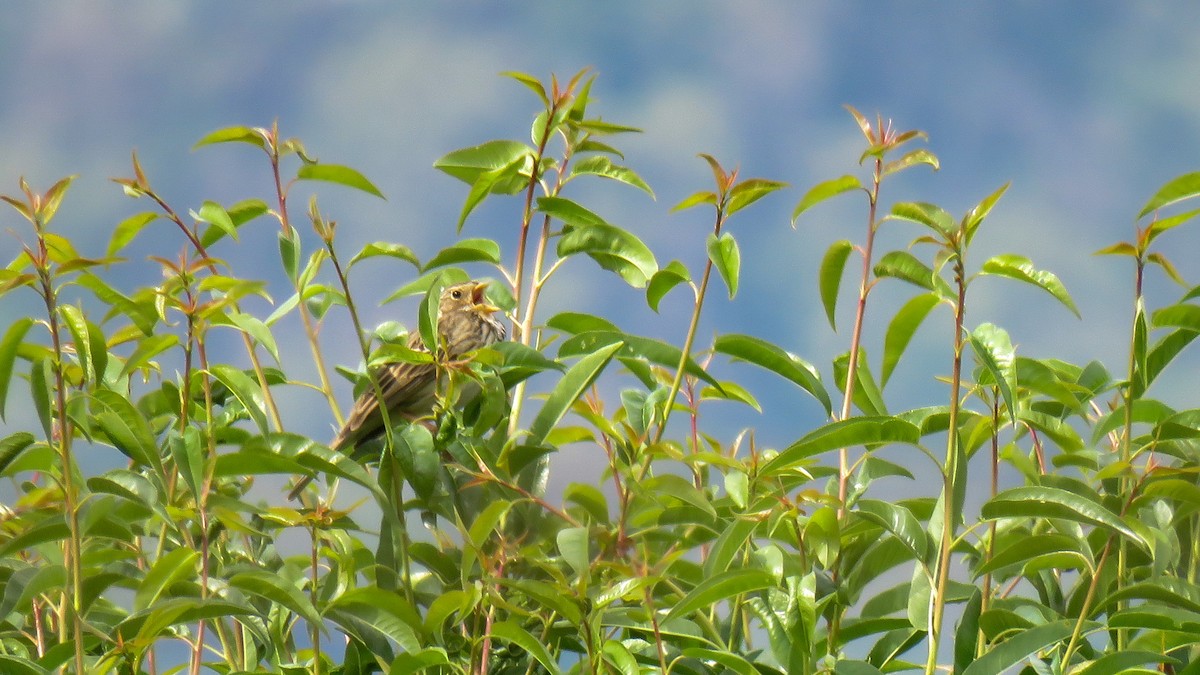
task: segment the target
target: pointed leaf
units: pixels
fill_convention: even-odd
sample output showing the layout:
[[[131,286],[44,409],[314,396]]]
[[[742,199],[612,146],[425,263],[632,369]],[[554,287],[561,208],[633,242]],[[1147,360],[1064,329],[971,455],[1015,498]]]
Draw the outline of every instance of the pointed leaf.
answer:
[[[852,243],[846,239],[831,244],[822,261],[819,274],[819,290],[821,298],[830,326],[836,331],[836,307],[840,285],[843,275],[846,262],[853,248]]]
[[[16,356],[26,334],[34,322],[31,317],[21,317],[13,321],[0,341],[0,420],[5,419],[4,414],[5,406],[9,385],[11,381]]]
[[[1017,665],[1045,648],[1069,639],[1075,627],[1075,619],[1064,619],[1029,628],[1008,637],[1002,642],[989,648],[983,656],[973,662],[962,671],[962,675],[1001,675]],[[1097,629],[1101,626],[1095,622],[1088,621],[1082,626],[1086,633]]]
[[[472,183],[456,225],[456,232],[461,232],[467,218],[474,209],[490,194],[512,194],[520,190],[527,182],[521,173],[529,162],[529,157],[521,156],[504,165],[490,170],[479,172]]]
[[[863,189],[861,182],[858,178],[852,175],[844,175],[838,178],[822,182],[808,190],[797,204],[792,213],[791,222],[794,228],[796,221],[801,214],[813,206],[832,197],[852,190]]]
[[[927,562],[930,542],[924,528],[913,514],[905,507],[887,502],[873,499],[863,499],[858,502],[854,513],[881,526],[898,539],[913,553],[916,560]]]
[[[537,201],[538,211],[559,220],[568,225],[579,226],[606,226],[611,225],[599,215],[571,200],[564,197],[540,197]]]
[[[541,100],[548,109],[550,104],[544,85],[536,78],[531,75],[525,73],[514,71],[505,71],[500,74],[509,77],[521,83],[533,91]]]
[[[907,169],[913,166],[924,164],[930,166],[935,171],[939,170],[940,163],[937,157],[930,151],[923,148],[910,151],[898,159],[887,162],[884,166],[883,171],[884,176],[890,175]]]
[[[481,174],[508,166],[515,163],[522,165],[531,160],[534,151],[526,144],[509,140],[493,140],[480,145],[461,149],[449,153],[436,161],[434,167],[473,186]],[[506,183],[502,185],[496,185],[494,191],[505,194],[513,194],[521,189],[521,184]]]
[[[914,202],[897,203],[893,206],[890,217],[894,219],[905,220],[924,225],[944,237],[949,237],[958,228],[952,216],[944,210],[934,204]]]
[[[986,519],[1013,518],[1061,518],[1083,524],[1098,526],[1123,535],[1148,551],[1150,546],[1116,514],[1090,497],[1060,488],[1047,486],[1024,486],[1002,491],[982,506],[981,515]]]
[[[386,199],[376,186],[362,174],[356,170],[347,166],[331,164],[304,164],[297,171],[297,180],[315,180],[339,184],[362,191],[382,199]]]
[[[553,389],[530,427],[530,444],[539,446],[545,439],[547,435],[558,423],[574,403],[592,384],[617,351],[625,345],[621,341],[604,347],[582,358],[569,368]]]
[[[670,609],[663,622],[668,622],[674,619],[685,617],[697,611],[704,611],[725,600],[776,586],[776,579],[772,574],[764,570],[755,568],[740,568],[723,572],[712,577],[704,579],[683,598]]]
[[[243,371],[227,364],[215,364],[210,369],[210,373],[227,388],[238,400],[249,416],[254,422],[260,433],[267,433],[269,429],[266,416],[264,396],[258,383],[252,379]]]
[[[936,292],[939,296],[944,298],[954,296],[946,282],[935,274],[933,270],[907,251],[899,250],[887,253],[876,263],[873,272],[878,277],[891,277],[906,281],[926,290]]]
[[[421,269],[421,264],[415,253],[407,246],[396,243],[379,241],[367,244],[348,262],[351,267],[361,260],[381,256],[385,256],[409,262],[417,268]]]
[[[718,237],[712,234],[708,235],[706,246],[709,258],[716,268],[727,286],[730,299],[733,299],[737,291],[740,272],[740,252],[736,241],[730,233],[725,233]]]
[[[442,266],[474,262],[484,262],[494,264],[498,264],[500,260],[500,249],[497,243],[489,239],[472,238],[461,240],[450,246],[441,250],[424,265],[423,272]]]
[[[894,315],[885,334],[883,359],[881,367],[881,383],[885,387],[890,377],[915,333],[930,312],[941,301],[935,293],[923,293],[912,298]]]
[[[547,649],[543,642],[535,637],[525,629],[513,621],[506,619],[493,625],[491,629],[492,637],[499,640],[512,643],[535,658],[542,667],[549,673],[553,674],[561,672],[557,662]]]
[[[1174,203],[1195,197],[1200,194],[1200,172],[1195,172],[1176,177],[1161,187],[1137,215],[1138,220],[1152,212]]]
[[[993,382],[998,388],[1008,410],[1010,421],[1015,425],[1016,419],[1016,407],[1015,394],[1017,389],[1015,357],[1015,350],[1006,331],[990,323],[983,323],[970,334],[969,341],[979,361],[992,376]]]
[[[657,313],[662,298],[672,289],[678,285],[690,281],[690,274],[685,266],[677,260],[672,260],[668,265],[655,272],[648,283],[646,290],[647,305]]]
[[[1064,286],[1057,276],[1050,272],[1035,269],[1030,260],[1021,256],[1010,254],[1002,254],[993,257],[984,263],[981,270],[983,274],[1003,276],[1035,285],[1050,294],[1069,309],[1078,317],[1080,316],[1078,309]]]
[[[557,255],[561,258],[584,252],[603,268],[616,273],[634,288],[643,288],[659,267],[650,249],[638,238],[624,229],[609,225],[593,225],[585,227],[579,226],[572,227],[560,237],[557,246]]]
[[[1005,183],[993,193],[986,197],[966,214],[963,220],[963,228],[967,234],[967,242],[970,242],[979,226],[986,218],[992,209],[1009,187],[1011,183]]]
[[[753,364],[771,371],[793,382],[819,401],[828,415],[832,409],[832,404],[815,368],[798,357],[762,339],[746,335],[731,334],[719,336],[714,342],[713,350]]]
[[[769,476],[794,466],[814,455],[831,450],[860,445],[871,448],[889,443],[915,444],[919,443],[920,431],[915,425],[895,417],[855,417],[841,421],[829,423],[809,433],[782,451],[763,465],[760,475]]]
[[[787,183],[757,178],[751,178],[737,184],[730,190],[729,199],[726,215],[731,215],[771,193],[787,187]]]
[[[715,205],[717,201],[717,197],[715,193],[708,191],[700,191],[691,195],[671,208],[671,212],[679,211],[688,209],[701,204],[706,204]]]
[[[577,162],[571,170],[571,175],[595,175],[611,179],[637,188],[654,197],[654,192],[646,182],[634,171],[626,167],[614,164],[609,157],[602,155],[593,155]]]
[[[235,126],[221,129],[211,132],[192,145],[194,149],[211,144],[231,142],[240,142],[255,145],[261,148],[265,148],[265,142],[261,134],[254,129],[242,126]]]

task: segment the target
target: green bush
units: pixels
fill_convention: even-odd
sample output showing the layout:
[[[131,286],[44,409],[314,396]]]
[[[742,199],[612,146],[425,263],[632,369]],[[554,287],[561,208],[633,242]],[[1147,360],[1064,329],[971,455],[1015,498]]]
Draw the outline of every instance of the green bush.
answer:
[[[1197,215],[1173,205],[1200,195],[1200,173],[1170,180],[1137,215],[1135,238],[1100,251],[1135,262],[1128,362],[1115,377],[1104,366],[1019,356],[1002,327],[964,321],[974,279],[993,275],[1031,284],[1077,311],[1060,280],[1016,253],[969,261],[972,240],[1006,190],[1004,185],[959,218],[928,202],[881,200],[886,178],[939,163],[918,131],[901,132],[849,110],[864,135],[863,173],[828,180],[802,194],[792,224],[826,199],[864,199],[863,237],[829,247],[815,288],[831,321],[846,295],[857,304],[845,352],[826,372],[756,335],[722,332],[706,345],[696,327],[711,294],[737,296],[742,261],[731,218],[786,184],[737,174],[706,154],[715,183],[674,207],[712,209],[703,265],[660,262],[638,237],[574,200],[574,182],[606,179],[653,194],[612,143],[633,129],[591,116],[586,72],[562,83],[509,73],[539,98],[531,143],[500,139],[449,153],[435,167],[468,185],[457,229],[489,198],[514,215],[509,240],[463,238],[424,262],[401,242],[372,242],[347,258],[334,223],[310,200],[305,228],[291,222],[290,195],[302,181],[327,181],[382,197],[370,180],[349,167],[316,162],[276,127],[216,130],[197,145],[246,144],[265,153],[276,194],[227,206],[209,200],[185,214],[156,192],[134,156],[131,177],[115,181],[146,209],[116,224],[104,254],[90,258],[50,224],[72,180],[2,198],[26,220],[20,249],[0,275],[0,292],[41,298],[43,314],[7,320],[0,346],[0,407],[27,387],[40,425],[33,431],[7,429],[0,443],[0,473],[14,481],[16,499],[0,513],[0,672],[82,672],[493,673],[875,673],[907,670],[1000,673],[1019,666],[1032,673],[1200,672],[1200,482],[1200,415],[1149,398],[1153,382],[1200,332],[1199,288],[1164,308],[1145,307],[1142,275],[1156,267],[1178,281],[1179,273],[1152,245],[1159,235]],[[360,324],[352,281],[356,264],[382,257],[405,282],[388,297],[422,296],[416,329],[432,344],[437,290],[483,269],[510,321],[511,340],[476,352],[455,370],[479,383],[483,395],[468,407],[440,406],[433,424],[400,424],[350,457],[284,427],[276,397],[290,387],[316,391],[343,420],[321,344],[326,321],[352,323],[366,365],[429,357],[409,351],[395,323],[371,332]],[[607,318],[572,312],[543,317],[537,305],[562,265],[586,258],[644,294],[651,310],[666,301],[691,304],[690,325],[669,327],[677,343],[629,333]],[[711,375],[712,359],[747,362],[799,387],[828,418],[786,447],[771,450],[706,418],[708,400],[759,406],[746,386]],[[950,354],[945,405],[892,412],[883,393],[915,332],[935,312]],[[261,317],[266,282],[244,277],[221,259],[245,228],[278,224],[278,259],[293,294]],[[184,252],[152,257],[162,282],[124,291],[113,280],[125,246],[150,227],[177,230]],[[576,443],[607,457],[605,475],[546,494],[549,457]],[[297,315],[318,381],[302,381],[275,328]],[[912,478],[933,466],[940,482],[906,500],[884,501],[871,487],[878,478]],[[877,283],[909,282],[915,294],[890,312],[868,302]],[[104,445],[120,452],[122,467],[87,475],[81,457]],[[877,252],[875,235],[884,226],[918,233],[906,249]],[[324,477],[294,504],[273,488],[299,474]],[[865,358],[863,326],[886,320],[879,364]],[[968,485],[991,488],[978,515],[963,508]],[[244,355],[211,346],[219,330],[238,334]],[[877,456],[883,447],[907,447],[908,467]],[[862,262],[853,293],[841,287],[851,257]],[[374,386],[369,368],[341,371],[363,389]],[[360,500],[346,507],[335,493],[347,481]],[[968,476],[968,463],[979,454],[991,476]],[[1022,484],[999,491],[1001,470]]]

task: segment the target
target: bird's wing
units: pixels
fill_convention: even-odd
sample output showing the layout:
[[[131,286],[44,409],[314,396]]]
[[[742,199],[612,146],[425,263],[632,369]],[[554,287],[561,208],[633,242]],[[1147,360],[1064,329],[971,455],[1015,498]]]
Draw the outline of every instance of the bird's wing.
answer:
[[[389,415],[389,422],[393,424],[403,418],[412,420],[428,413],[432,403],[424,404],[425,399],[431,396],[436,377],[436,367],[431,364],[393,363],[382,367],[375,371],[383,401],[385,401]],[[370,385],[357,399],[346,422],[330,446],[342,449],[378,432],[384,426],[375,387]],[[410,336],[408,347],[415,350],[424,351],[420,335]]]

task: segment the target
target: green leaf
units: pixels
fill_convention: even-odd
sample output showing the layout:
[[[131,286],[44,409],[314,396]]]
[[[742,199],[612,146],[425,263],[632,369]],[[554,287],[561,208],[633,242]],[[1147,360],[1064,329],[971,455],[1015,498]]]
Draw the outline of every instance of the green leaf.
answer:
[[[923,225],[946,238],[950,237],[957,228],[954,218],[944,210],[934,204],[914,202],[896,203],[891,210],[891,219],[905,220]]]
[[[787,187],[787,183],[758,178],[751,178],[734,185],[729,194],[726,216],[730,216],[760,199],[768,194]]]
[[[740,252],[736,241],[730,233],[724,233],[719,238],[711,233],[707,239],[706,246],[709,257],[727,286],[730,299],[734,299],[738,287],[740,271]]]
[[[158,445],[149,423],[140,411],[121,394],[110,390],[96,389],[89,397],[89,406],[92,420],[112,445],[139,465],[145,467],[153,467],[161,476],[163,467],[160,458]]]
[[[915,558],[923,563],[928,561],[929,545],[928,536],[918,520],[908,509],[902,506],[874,499],[862,499],[858,503],[854,513],[881,526],[898,539],[913,553]]]
[[[51,672],[31,661],[14,655],[0,655],[0,671],[14,675],[47,675]]]
[[[494,264],[498,264],[500,260],[500,249],[497,243],[489,239],[474,238],[461,240],[452,245],[441,250],[424,265],[423,272],[438,267],[474,262],[484,262]]]
[[[420,617],[405,598],[397,593],[371,585],[354,588],[341,592],[329,604],[324,613],[325,618],[339,625],[351,636],[369,645],[376,645],[375,649],[391,652],[387,640],[394,641],[404,652],[420,652],[422,642],[419,632],[422,628]]]
[[[191,215],[198,220],[211,224],[236,241],[237,239],[237,230],[229,214],[224,207],[213,201],[205,200],[198,213]]]
[[[963,227],[967,236],[967,243],[969,244],[973,237],[979,226],[987,217],[992,209],[1009,187],[1011,183],[1006,183],[994,192],[985,198],[969,211],[965,216],[963,220]]]
[[[1126,649],[1120,652],[1112,652],[1103,655],[1093,661],[1081,670],[1077,671],[1078,675],[1127,675],[1140,672],[1145,673],[1153,673],[1164,672],[1158,667],[1167,664],[1180,664],[1179,660],[1164,655],[1160,652],[1142,651]],[[1174,672],[1193,672],[1191,668],[1184,670],[1178,670]],[[1149,666],[1141,669],[1136,666]],[[1172,629],[1179,624],[1172,624]]]
[[[550,102],[543,84],[537,78],[525,73],[514,71],[504,71],[501,75],[514,79],[532,90],[541,100],[546,107],[550,108]]]
[[[765,570],[754,568],[741,568],[723,572],[703,580],[669,610],[663,622],[669,622],[674,619],[688,616],[694,612],[706,610],[725,600],[776,586],[777,582],[774,576]]]
[[[481,174],[503,168],[516,163],[521,166],[532,162],[533,152],[528,145],[516,141],[506,140],[493,140],[480,145],[461,149],[449,153],[436,161],[434,167],[468,184],[475,185]],[[522,189],[523,183],[510,178],[507,182],[494,184],[491,191],[505,194],[514,194]]]
[[[230,587],[238,589],[245,593],[257,596],[269,602],[274,606],[286,609],[300,616],[314,625],[321,624],[321,616],[308,597],[295,585],[277,573],[264,570],[245,570],[237,573],[228,578],[227,582]]]
[[[1057,276],[1050,272],[1035,269],[1030,260],[1021,256],[1009,254],[1002,254],[993,257],[984,263],[981,270],[981,274],[1002,276],[1014,279],[1037,286],[1051,295],[1079,317],[1079,312],[1068,292]]]
[[[838,178],[822,182],[809,189],[797,204],[792,213],[791,220],[793,228],[800,214],[813,206],[832,197],[852,190],[863,189],[861,182],[858,178],[852,175],[844,175]]]
[[[574,527],[561,529],[556,536],[557,547],[564,561],[568,564],[578,577],[585,579],[590,576],[591,555],[589,551],[589,532],[587,527]]]
[[[494,624],[491,628],[491,634],[493,638],[514,644],[535,658],[544,669],[552,674],[561,672],[556,661],[546,648],[542,641],[536,638],[522,627],[513,621],[507,619]]]
[[[133,607],[135,612],[152,608],[162,596],[168,592],[171,586],[177,582],[191,581],[198,575],[197,564],[200,553],[187,547],[178,547],[167,552],[156,561],[145,574],[135,593]]]
[[[571,170],[571,175],[596,175],[621,182],[639,189],[654,197],[654,192],[646,182],[634,171],[626,167],[614,164],[606,155],[593,155],[577,162]]]
[[[889,277],[898,279],[908,282],[926,290],[937,293],[940,297],[947,298],[954,296],[946,282],[935,274],[933,270],[907,251],[899,250],[889,252],[882,257],[876,264],[873,271],[877,277]]]
[[[158,315],[153,298],[146,300],[136,301],[122,294],[114,289],[98,276],[85,272],[77,276],[76,283],[92,291],[99,299],[130,319],[144,335],[151,336],[158,319]]]
[[[662,298],[672,289],[678,285],[690,281],[690,274],[685,266],[677,260],[672,260],[668,265],[655,272],[649,281],[646,290],[648,306],[657,313]]]
[[[4,419],[5,404],[17,353],[22,344],[24,337],[34,322],[31,317],[22,317],[14,320],[0,340],[0,420]]]
[[[1043,486],[1023,486],[1002,491],[982,506],[981,515],[988,520],[1004,518],[1060,518],[1083,524],[1098,526],[1123,535],[1145,549],[1150,551],[1150,546],[1116,514],[1098,502],[1086,496],[1055,487]]]
[[[143,212],[129,217],[121,221],[114,229],[109,241],[106,251],[106,257],[113,257],[131,241],[145,226],[159,217],[156,212]]]
[[[387,199],[366,177],[356,170],[346,166],[330,164],[306,164],[297,169],[297,180],[313,180],[329,182],[339,184],[362,191],[382,199]]]
[[[210,132],[193,145],[193,149],[207,145],[219,143],[236,142],[247,143],[265,149],[265,142],[261,133],[257,130],[242,126],[233,126]]]
[[[940,163],[936,155],[924,148],[918,148],[907,153],[898,159],[887,162],[884,166],[883,171],[883,176],[890,175],[907,169],[913,166],[924,164],[932,167],[935,172],[940,169]]]
[[[476,207],[490,194],[510,194],[520,189],[525,184],[522,173],[529,161],[529,157],[521,156],[500,167],[479,173],[471,186],[456,224],[456,232],[460,234],[466,220]]]
[[[624,343],[623,349],[618,353],[618,357],[627,362],[631,359],[642,359],[661,366],[672,369],[676,368],[682,359],[682,350],[667,342],[651,338],[628,334],[620,331],[596,330],[582,332],[563,342],[559,348],[559,358],[593,353],[597,348],[617,343]],[[720,388],[720,384],[689,356],[685,365],[685,372],[715,387]]]
[[[1088,569],[1091,565],[1090,558],[1085,558],[1079,541],[1073,537],[1060,534],[1039,534],[1035,535],[1023,536],[1006,548],[998,552],[989,559],[982,562],[973,572],[975,578],[1014,565],[1021,565],[1044,556],[1062,554],[1068,554],[1079,557],[1082,569]]]
[[[1195,172],[1176,177],[1161,187],[1136,216],[1139,220],[1148,214],[1169,205],[1200,195],[1200,172]]]
[[[569,368],[550,393],[545,403],[530,426],[530,444],[539,446],[545,439],[547,435],[558,423],[574,403],[591,385],[607,365],[617,351],[625,345],[619,341],[601,348],[582,358]]]
[[[1006,331],[990,323],[983,323],[970,334],[969,340],[973,350],[986,371],[990,373],[1006,405],[1011,423],[1016,424],[1016,407],[1017,375],[1015,350]]]
[[[574,312],[562,312],[551,317],[546,323],[547,327],[571,334],[577,334],[591,331],[620,332],[619,327],[606,319],[592,315]]]
[[[793,382],[820,402],[827,416],[832,411],[832,404],[815,368],[798,357],[762,339],[746,335],[731,334],[719,336],[714,342],[713,350],[758,366],[773,372]]]
[[[1068,639],[1074,630],[1076,621],[1072,619],[1061,620],[1029,628],[1009,637],[999,644],[992,646],[985,654],[963,670],[963,675],[1001,675],[1041,650]],[[1095,622],[1087,621],[1083,627],[1086,633],[1099,629],[1100,625]]]
[[[819,275],[819,293],[831,328],[836,331],[836,308],[840,286],[846,262],[853,248],[852,243],[846,239],[833,243],[826,252],[821,264]]]
[[[210,369],[211,375],[225,386],[237,399],[258,428],[260,433],[266,434],[269,430],[266,416],[264,396],[258,383],[252,379],[243,371],[227,364],[215,364]]]
[[[27,448],[34,444],[35,438],[30,432],[19,431],[0,440],[0,476],[4,476],[9,466],[13,464]]]
[[[737,675],[758,675],[761,671],[741,656],[733,652],[699,647],[690,647],[682,650],[681,655],[686,658],[695,659],[705,663],[711,662],[719,665],[725,670],[721,672],[731,672]],[[643,672],[637,669],[637,673]]]
[[[885,386],[915,333],[930,312],[941,301],[935,293],[924,293],[911,298],[893,317],[885,333],[883,358],[881,368],[881,383]]]
[[[920,434],[918,427],[897,417],[856,417],[827,424],[809,433],[783,450],[763,465],[760,475],[767,476],[787,469],[814,455],[831,450],[860,445],[872,448],[885,444],[898,443],[914,445],[919,442]]]
[[[717,205],[717,195],[710,191],[698,191],[672,207],[671,212],[685,210],[701,204]]]
[[[569,199],[558,197],[542,197],[537,200],[538,211],[546,215],[557,219],[568,225],[588,227],[593,226],[612,226],[596,213]]]
[[[422,267],[418,258],[410,248],[401,244],[381,241],[367,244],[348,262],[351,267],[358,262],[365,259],[381,256],[385,256],[409,262],[418,269]]]
[[[609,225],[593,225],[589,226],[573,226],[560,237],[557,246],[557,255],[561,258],[584,252],[603,268],[616,273],[632,286],[638,288],[645,287],[658,268],[657,263],[650,249],[637,237],[623,229]]]

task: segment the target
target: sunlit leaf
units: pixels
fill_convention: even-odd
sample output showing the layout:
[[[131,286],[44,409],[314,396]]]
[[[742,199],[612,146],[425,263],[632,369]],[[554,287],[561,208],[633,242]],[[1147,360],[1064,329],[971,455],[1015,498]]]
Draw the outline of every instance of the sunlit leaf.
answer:
[[[425,264],[424,271],[448,265],[454,265],[473,262],[484,262],[498,265],[500,258],[500,249],[497,243],[489,239],[473,238],[460,240],[452,245],[441,250]]]
[[[655,272],[649,281],[646,288],[647,302],[651,309],[657,312],[662,298],[672,289],[678,285],[690,281],[690,274],[685,266],[677,260],[672,260],[669,264]]]
[[[712,262],[725,282],[731,299],[735,297],[738,287],[741,261],[739,248],[736,241],[730,233],[724,233],[719,237],[709,234],[706,245],[709,258]]]
[[[786,183],[771,180],[756,178],[752,178],[740,182],[733,186],[729,193],[726,215],[731,215],[771,193],[787,187]]]
[[[1016,416],[1016,405],[1015,396],[1017,388],[1017,372],[1015,362],[1015,350],[1007,332],[993,324],[983,323],[970,333],[969,340],[972,348],[983,367],[989,372],[1005,403],[1011,421],[1015,424]]]
[[[762,475],[772,475],[798,464],[808,458],[820,453],[841,448],[862,445],[872,448],[891,443],[914,444],[919,443],[920,433],[916,426],[896,417],[854,417],[845,420],[829,423],[805,435],[764,464],[761,471]]]
[[[349,267],[362,260],[382,256],[390,257],[408,262],[420,270],[421,264],[415,253],[407,246],[397,243],[380,241],[367,244],[349,261]]]
[[[603,268],[616,273],[630,285],[637,288],[643,288],[659,267],[650,249],[638,238],[624,229],[608,225],[593,225],[588,227],[578,226],[572,227],[559,238],[557,246],[557,256],[564,257],[580,253],[587,254]]]
[[[1136,218],[1140,219],[1150,213],[1172,204],[1200,195],[1200,171],[1179,176],[1164,184],[1151,198],[1138,214]]]
[[[890,217],[894,219],[911,221],[925,226],[944,237],[950,237],[957,228],[953,217],[944,210],[934,204],[914,202],[902,202],[893,206]]]
[[[1085,495],[1078,494],[1060,488],[1047,486],[1022,486],[1003,491],[984,504],[980,513],[987,519],[1010,518],[1060,518],[1080,523],[1102,527],[1124,536],[1144,548],[1148,548],[1148,544],[1117,515],[1103,505]]]
[[[1021,256],[1010,254],[1003,254],[992,257],[982,265],[982,273],[1007,277],[1035,285],[1050,294],[1069,309],[1078,317],[1079,312],[1068,292],[1057,276],[1050,272],[1035,269],[1030,260]]]
[[[937,276],[933,270],[907,251],[898,250],[889,252],[876,262],[873,272],[878,277],[890,277],[906,281],[926,290],[935,292],[941,297],[945,298],[954,297],[948,285],[941,277]]]
[[[791,218],[792,226],[795,227],[795,222],[803,212],[815,205],[832,197],[849,191],[863,188],[860,180],[852,175],[844,175],[838,178],[822,182],[809,189],[797,204],[792,213]]]
[[[924,148],[920,148],[911,151],[902,156],[898,159],[886,162],[883,168],[883,175],[885,176],[900,172],[917,165],[928,165],[935,171],[939,170],[940,163],[937,157],[930,151]]]
[[[7,395],[13,372],[14,365],[17,354],[26,334],[33,324],[33,319],[29,317],[22,317],[14,320],[9,326],[0,342],[0,420],[5,419],[4,414]]]
[[[913,553],[917,560],[927,563],[930,544],[925,529],[911,512],[902,506],[879,500],[869,499],[861,499],[856,506],[855,513],[859,516],[876,523],[903,542]]]
[[[537,445],[542,443],[551,429],[555,427],[572,405],[595,380],[617,351],[625,345],[622,341],[601,348],[582,358],[568,369],[561,379],[557,382],[530,427],[530,444]]]
[[[992,645],[983,656],[976,660],[963,671],[962,675],[1000,675],[1045,648],[1068,639],[1076,627],[1076,619],[1063,619],[1023,630],[1015,635],[1011,635],[997,645]],[[1083,623],[1083,629],[1090,632],[1101,626],[1095,622],[1088,621]]]
[[[509,77],[524,85],[533,91],[547,108],[551,105],[543,84],[535,77],[525,73],[514,71],[506,71],[501,73],[501,75]]]
[[[434,163],[434,167],[471,185],[476,183],[481,174],[508,166],[517,162],[519,167],[532,159],[533,150],[526,144],[509,140],[495,140],[478,145],[454,151],[445,155]],[[521,183],[508,182],[494,186],[494,191],[503,194],[512,194],[521,189]]]
[[[546,196],[548,197],[540,197],[537,201],[538,210],[542,213],[557,219],[568,225],[587,226],[606,226],[610,224],[599,215],[577,203],[567,198]]]
[[[374,184],[358,171],[350,167],[331,164],[313,164],[305,163],[297,171],[297,180],[314,180],[335,183],[362,191],[382,199],[386,199],[383,194]]]
[[[704,579],[683,598],[674,605],[667,614],[666,621],[710,608],[723,601],[738,596],[749,594],[775,586],[776,582],[774,576],[764,570],[752,568],[741,568],[726,571]]]
[[[821,264],[819,274],[819,293],[830,325],[836,332],[836,308],[840,286],[846,262],[853,248],[852,242],[845,240],[841,240],[831,245],[827,250]]]
[[[550,674],[561,672],[554,657],[548,651],[542,641],[536,638],[514,621],[506,619],[495,624],[491,628],[491,636],[503,642],[511,642],[535,658],[538,662]]]
[[[268,429],[265,407],[265,399],[260,386],[243,371],[227,364],[214,364],[210,369],[211,374],[219,381],[237,398],[246,412],[254,422],[260,433],[266,433]]]
[[[614,164],[609,157],[602,155],[593,155],[577,162],[571,169],[571,175],[595,175],[611,179],[637,188],[654,197],[654,192],[646,182],[635,172],[627,167]]]
[[[898,310],[889,323],[884,340],[884,350],[881,368],[881,383],[885,388],[890,377],[916,332],[931,310],[939,304],[940,298],[935,293],[923,293],[910,299]]]
[[[193,145],[193,149],[211,144],[233,142],[245,143],[264,148],[265,144],[264,138],[257,130],[242,126],[235,126],[221,129],[211,132],[203,137]]]
[[[773,372],[795,383],[819,401],[827,415],[832,411],[832,404],[815,368],[798,357],[762,339],[746,335],[731,334],[719,336],[714,342],[713,348],[715,352],[724,354],[753,364]]]

